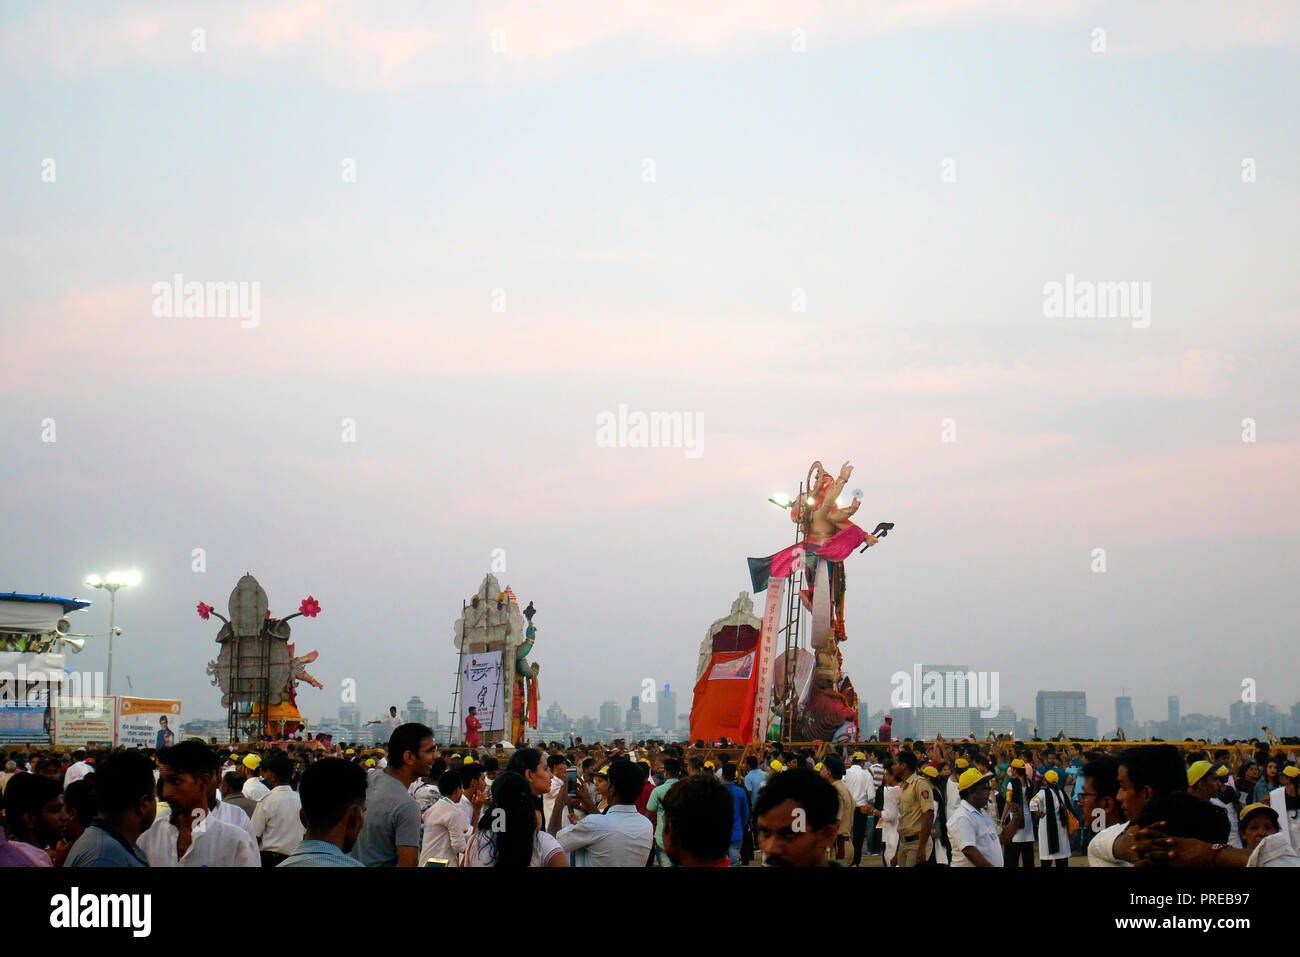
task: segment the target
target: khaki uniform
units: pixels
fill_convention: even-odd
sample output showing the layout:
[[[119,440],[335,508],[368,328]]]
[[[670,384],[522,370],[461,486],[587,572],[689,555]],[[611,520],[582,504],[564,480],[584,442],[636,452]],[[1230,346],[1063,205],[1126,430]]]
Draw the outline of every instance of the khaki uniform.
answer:
[[[914,772],[899,788],[899,828],[898,867],[910,867],[928,859],[933,838],[933,827],[926,847],[920,847],[919,840],[925,813],[937,811],[933,791],[933,784],[923,775]]]

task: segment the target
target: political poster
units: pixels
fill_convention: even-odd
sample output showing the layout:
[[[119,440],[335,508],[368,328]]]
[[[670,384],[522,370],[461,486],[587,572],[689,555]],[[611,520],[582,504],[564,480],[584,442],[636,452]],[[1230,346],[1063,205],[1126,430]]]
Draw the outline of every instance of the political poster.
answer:
[[[119,700],[117,723],[117,744],[130,748],[141,746],[155,749],[170,746],[180,741],[181,701],[173,699],[148,699],[122,696]]]

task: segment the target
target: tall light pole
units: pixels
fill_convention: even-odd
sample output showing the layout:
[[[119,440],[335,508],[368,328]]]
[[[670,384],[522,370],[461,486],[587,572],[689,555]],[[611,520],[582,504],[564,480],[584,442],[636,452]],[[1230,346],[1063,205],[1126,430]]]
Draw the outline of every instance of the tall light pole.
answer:
[[[115,625],[115,610],[116,594],[121,588],[138,585],[142,579],[140,573],[134,570],[129,572],[111,572],[103,579],[96,575],[88,576],[84,583],[88,586],[108,590],[110,594],[110,618],[106,694],[111,696],[112,684],[113,640],[116,632]]]

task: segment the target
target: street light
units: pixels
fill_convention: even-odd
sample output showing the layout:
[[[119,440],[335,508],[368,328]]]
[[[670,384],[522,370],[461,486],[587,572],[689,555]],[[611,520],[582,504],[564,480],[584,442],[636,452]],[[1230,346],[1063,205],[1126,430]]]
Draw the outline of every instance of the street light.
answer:
[[[85,584],[91,587],[108,590],[110,594],[110,616],[108,661],[106,694],[111,695],[113,648],[113,638],[119,631],[115,626],[115,610],[116,594],[121,588],[135,586],[141,582],[141,575],[139,571],[133,570],[128,572],[112,571],[103,580],[97,575],[90,575],[85,580]]]

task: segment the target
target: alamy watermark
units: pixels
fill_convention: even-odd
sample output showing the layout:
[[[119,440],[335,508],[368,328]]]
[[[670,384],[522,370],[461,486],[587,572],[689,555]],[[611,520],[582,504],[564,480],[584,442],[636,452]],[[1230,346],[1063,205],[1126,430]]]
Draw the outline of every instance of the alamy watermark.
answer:
[[[152,314],[158,318],[238,318],[242,328],[256,328],[260,323],[260,282],[236,281],[213,282],[185,281],[183,274],[177,273],[170,282],[155,282],[151,288],[153,297]]]
[[[1043,313],[1046,318],[1116,318],[1131,319],[1133,328],[1148,328],[1151,321],[1151,283],[1147,281],[1114,281],[1100,282],[1076,279],[1073,273],[1067,273],[1064,282],[1050,281],[1043,285]]]
[[[601,448],[681,448],[688,459],[700,458],[703,453],[703,417],[701,412],[648,412],[630,410],[626,404],[619,404],[616,412],[602,411],[596,416],[596,445]]]
[[[914,664],[912,673],[897,671],[891,677],[891,706],[897,708],[979,708],[983,718],[995,718],[1000,712],[999,686],[1000,674],[996,672],[925,669],[919,664]]]
[[[50,706],[57,708],[82,708],[93,714],[105,707],[105,676],[103,672],[50,671],[39,669],[29,669],[21,662],[15,671],[0,670],[0,707],[30,703],[30,695],[50,688]]]

